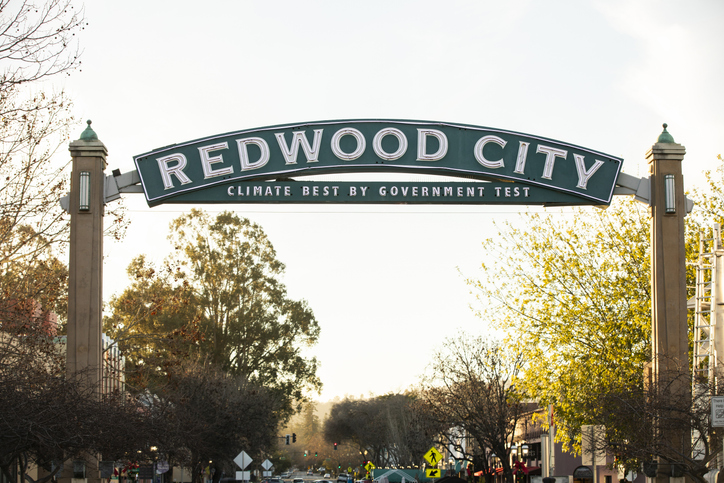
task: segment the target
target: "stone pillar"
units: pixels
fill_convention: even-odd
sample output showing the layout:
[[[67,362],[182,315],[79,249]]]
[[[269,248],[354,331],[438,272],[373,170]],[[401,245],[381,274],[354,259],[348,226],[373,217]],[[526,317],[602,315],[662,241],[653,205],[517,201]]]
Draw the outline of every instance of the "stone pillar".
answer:
[[[651,251],[652,273],[652,354],[651,381],[657,388],[676,378],[677,383],[674,389],[685,397],[690,397],[690,377],[685,376],[689,374],[687,308],[686,289],[684,219],[686,208],[681,164],[685,154],[685,147],[675,143],[673,138],[668,132],[664,123],[664,130],[647,155],[650,171],[651,193]],[[690,437],[679,434],[659,433],[660,437],[670,449],[670,456],[675,462],[680,454],[689,454]],[[672,474],[671,465],[659,463],[659,476],[655,479],[659,483],[668,482]]]
[[[79,140],[70,143],[72,167],[69,209],[71,216],[69,259],[68,314],[67,331],[67,372],[70,377],[81,376],[100,393],[103,375],[102,362],[102,286],[104,185],[107,150],[90,126],[91,120]],[[82,464],[76,462],[74,474],[74,462],[65,462],[61,481],[81,480],[85,482],[100,482],[97,459],[92,455],[85,455]],[[85,478],[79,477],[83,469]]]
[[[70,143],[70,150],[72,158],[72,174],[69,207],[71,216],[69,266],[67,345],[67,368],[69,376],[85,370],[93,383],[100,387],[102,376],[101,356],[102,352],[101,330],[102,316],[102,288],[104,184],[107,150],[103,143],[98,140],[88,121],[88,126],[79,139]]]
[[[658,141],[647,154],[650,170],[651,192],[652,307],[652,356],[654,379],[666,369],[679,370],[688,370],[688,339],[685,260],[684,219],[686,211],[682,171],[681,165],[686,149],[675,142],[664,126],[664,131],[659,137]],[[670,196],[667,204],[667,192]]]

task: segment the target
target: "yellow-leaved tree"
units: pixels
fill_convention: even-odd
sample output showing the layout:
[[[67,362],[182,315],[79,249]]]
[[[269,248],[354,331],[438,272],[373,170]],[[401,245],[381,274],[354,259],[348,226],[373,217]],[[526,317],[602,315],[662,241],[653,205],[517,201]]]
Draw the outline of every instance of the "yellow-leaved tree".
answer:
[[[595,422],[591,401],[615,386],[643,384],[643,368],[651,354],[650,338],[651,302],[650,288],[649,223],[647,207],[630,199],[614,201],[607,210],[591,207],[574,209],[551,215],[536,213],[523,215],[523,223],[506,221],[498,226],[498,235],[483,242],[486,258],[480,280],[469,281],[479,292],[481,317],[507,333],[509,342],[523,348],[527,356],[525,383],[527,394],[543,405],[553,404],[559,440],[569,449],[575,449],[581,425]]]

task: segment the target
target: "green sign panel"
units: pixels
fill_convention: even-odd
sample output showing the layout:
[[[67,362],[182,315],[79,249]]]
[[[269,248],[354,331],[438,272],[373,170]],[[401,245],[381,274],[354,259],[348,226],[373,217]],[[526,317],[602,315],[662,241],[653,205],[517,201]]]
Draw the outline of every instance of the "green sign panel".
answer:
[[[198,191],[192,191],[168,199],[166,203],[283,203],[310,204],[338,203],[365,204],[520,204],[533,205],[572,205],[591,204],[582,198],[564,193],[555,193],[555,201],[551,201],[551,193],[549,189],[517,183],[503,182],[355,182],[261,181],[257,182],[244,181],[235,183],[217,185]]]
[[[531,204],[609,204],[622,164],[622,159],[577,146],[534,136],[497,129],[447,123],[389,120],[350,120],[283,125],[234,132],[165,147],[135,157],[135,162],[149,206],[170,202],[189,203],[445,203],[466,204],[508,203]],[[417,173],[465,178],[472,182],[366,183],[302,181],[300,177],[318,174],[388,172]]]

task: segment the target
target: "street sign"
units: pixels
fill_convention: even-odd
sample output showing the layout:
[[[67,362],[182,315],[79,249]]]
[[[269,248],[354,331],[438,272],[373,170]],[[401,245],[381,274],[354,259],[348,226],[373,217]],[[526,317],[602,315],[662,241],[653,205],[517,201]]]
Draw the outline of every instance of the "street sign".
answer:
[[[154,477],[154,472],[153,465],[140,465],[139,467],[138,478],[141,479],[153,479]]]
[[[100,461],[99,464],[99,469],[101,473],[101,478],[106,479],[112,479],[115,468],[115,463],[112,461]]]
[[[251,472],[249,471],[236,471],[236,478],[234,478],[238,481],[249,481]]]
[[[582,465],[597,466],[606,464],[606,453],[604,448],[605,432],[605,425],[581,425],[581,434],[582,438],[581,442],[582,454],[581,452]]]
[[[273,465],[273,464],[270,460],[266,459],[261,465],[265,470],[270,470],[270,469]]]
[[[244,451],[242,451],[235,457],[234,462],[243,470],[253,461],[251,457]]]
[[[432,466],[437,466],[439,462],[443,459],[441,454],[436,448],[432,447],[426,454],[425,452],[424,459]]]
[[[437,468],[427,468],[426,471],[426,477],[431,478],[440,478],[441,474],[441,470]]]
[[[376,467],[372,462],[368,462],[365,466],[365,469],[368,471],[366,472],[370,472]]]
[[[724,396],[713,396],[711,399],[711,427],[724,427]]]
[[[294,182],[288,186],[268,186],[260,182],[318,174],[382,172],[421,173],[436,176],[449,176],[486,181],[514,182],[522,200],[527,189],[542,188],[541,199],[534,203],[572,205],[587,204],[606,205],[610,203],[623,160],[600,152],[538,136],[487,127],[429,121],[363,119],[298,123],[242,130],[159,148],[134,157],[134,161],[149,206],[170,202],[199,203],[218,203],[278,202],[285,197],[266,197],[267,191],[289,192],[288,203],[292,196],[300,196],[294,203],[327,202],[347,203],[364,201],[367,185],[339,188],[340,194],[354,187],[356,195],[341,199],[330,189],[330,196],[315,196],[314,186],[310,186],[310,196],[293,195]],[[454,195],[457,204],[496,202],[495,196],[469,197]],[[382,196],[375,203],[416,203],[417,197],[411,193],[404,201],[398,196]],[[249,196],[247,188],[253,193],[254,186],[263,191],[260,196]],[[421,187],[409,186],[410,191],[422,195]],[[496,200],[512,202],[516,196],[510,195]],[[426,201],[437,204],[442,199],[438,197]],[[319,195],[326,186],[319,185]]]

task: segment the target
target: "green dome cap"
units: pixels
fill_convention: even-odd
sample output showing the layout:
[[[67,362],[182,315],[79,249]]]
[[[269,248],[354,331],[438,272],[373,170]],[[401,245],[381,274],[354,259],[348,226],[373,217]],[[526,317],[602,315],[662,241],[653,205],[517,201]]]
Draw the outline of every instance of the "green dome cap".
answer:
[[[657,142],[658,143],[675,143],[674,139],[671,135],[667,130],[668,125],[665,122],[663,125],[663,131],[659,136]]]
[[[92,120],[88,120],[86,129],[83,132],[80,137],[80,140],[87,141],[97,141],[98,137],[91,127]]]

